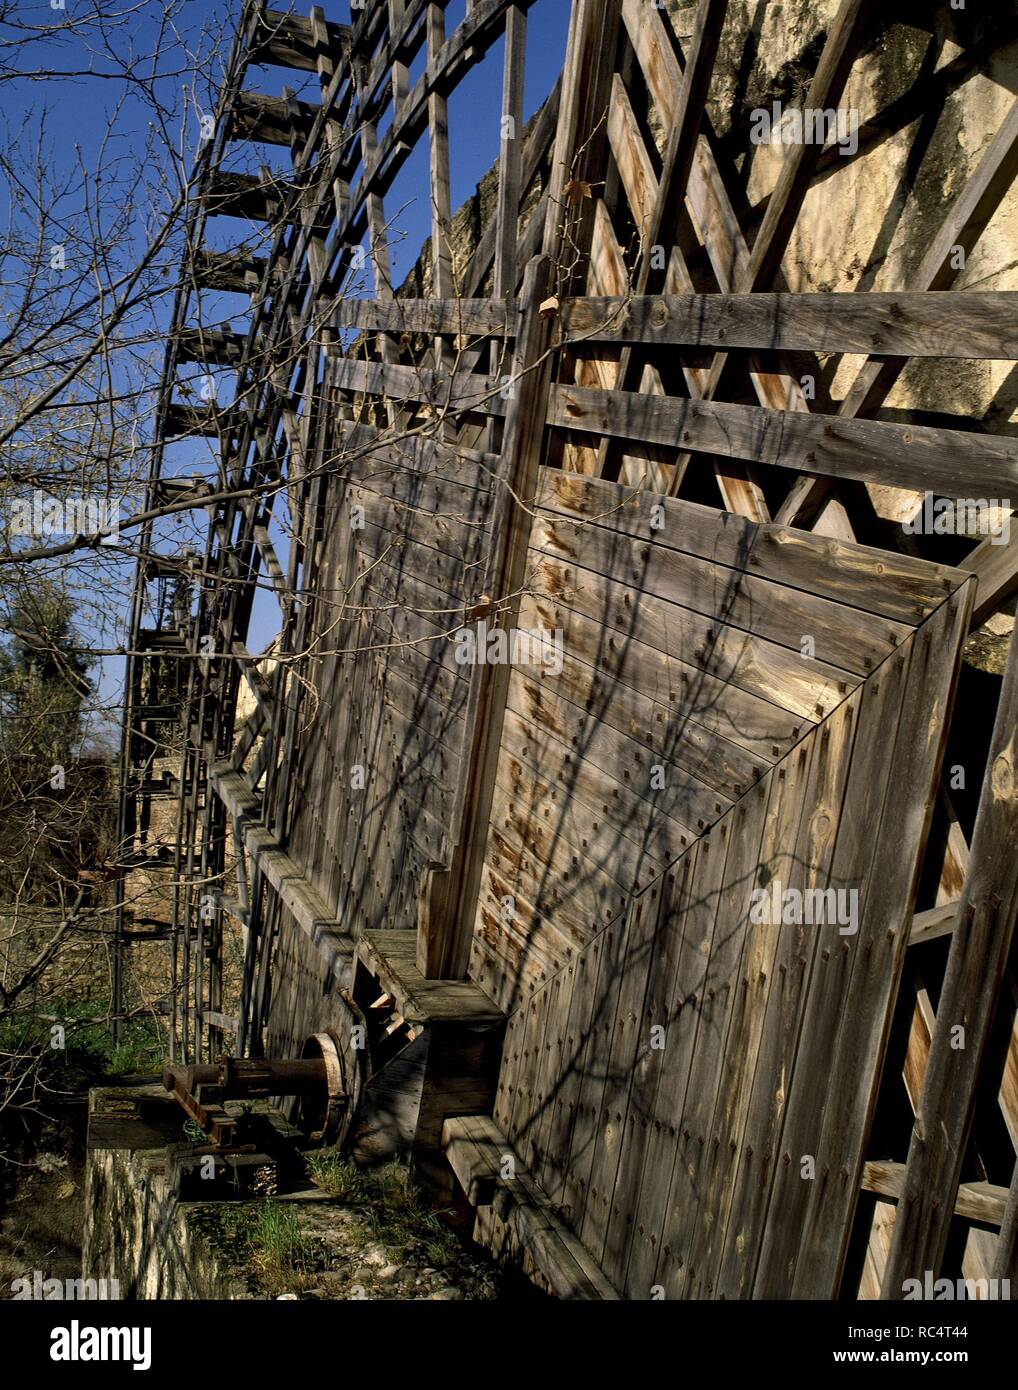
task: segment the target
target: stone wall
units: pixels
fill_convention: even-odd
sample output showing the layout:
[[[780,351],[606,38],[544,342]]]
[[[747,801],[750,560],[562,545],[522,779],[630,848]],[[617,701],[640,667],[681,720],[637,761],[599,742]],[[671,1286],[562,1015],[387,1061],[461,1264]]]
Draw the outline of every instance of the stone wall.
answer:
[[[169,1190],[166,1173],[166,1143],[182,1140],[183,1111],[160,1085],[131,1088],[103,1088],[90,1092],[89,1136],[86,1169],[85,1222],[82,1258],[83,1278],[117,1279],[123,1299],[214,1299],[244,1296],[244,1286],[221,1273],[215,1255],[198,1229],[202,1203],[179,1204]]]

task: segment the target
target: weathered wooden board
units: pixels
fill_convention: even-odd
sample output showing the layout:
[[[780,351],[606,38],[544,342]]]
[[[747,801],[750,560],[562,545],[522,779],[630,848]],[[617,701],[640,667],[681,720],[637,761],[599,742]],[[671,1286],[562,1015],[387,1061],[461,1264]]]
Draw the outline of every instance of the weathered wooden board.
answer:
[[[839,1171],[861,1169],[869,1110],[901,956],[886,963],[879,990],[868,958],[886,938],[907,939],[922,831],[940,756],[938,725],[915,711],[949,701],[972,582],[956,571],[952,593],[938,577],[912,569],[912,581],[942,602],[906,623],[825,597],[842,657],[860,676],[832,683],[827,706],[797,713],[797,731],[718,812],[685,819],[698,834],[662,876],[650,877],[631,851],[612,857],[610,835],[585,836],[579,803],[559,818],[555,797],[534,800],[538,773],[550,787],[556,743],[563,776],[570,757],[609,776],[637,768],[615,736],[630,729],[646,748],[669,749],[668,711],[640,690],[641,663],[626,665],[626,683],[595,684],[598,619],[609,642],[625,593],[659,613],[653,644],[667,657],[683,640],[682,624],[663,615],[688,593],[708,608],[699,555],[613,530],[611,512],[573,530],[583,559],[632,556],[634,544],[653,550],[653,578],[644,591],[627,586],[628,569],[609,582],[572,561],[549,585],[559,602],[581,610],[589,641],[580,658],[567,645],[578,627],[566,627],[560,671],[515,674],[498,812],[511,826],[516,797],[522,835],[542,805],[533,843],[541,880],[525,890],[544,907],[525,920],[537,967],[529,970],[509,941],[520,925],[501,922],[495,897],[477,915],[478,977],[500,1002],[523,1010],[521,1044],[503,1059],[503,1090],[515,1100],[502,1120],[607,1276],[628,1296],[646,1298],[656,1284],[670,1297],[785,1297],[799,1278],[805,1296],[832,1297],[840,1281],[843,1247],[811,1242],[806,1216],[845,1230],[858,1188],[808,1169],[827,1130],[846,1131]],[[598,867],[629,889],[629,906],[604,925],[597,894],[568,898],[571,876]],[[797,922],[759,913],[758,892],[777,886],[821,915]],[[838,1091],[816,1074],[821,1058],[838,1068],[858,1056],[864,1036],[868,1070]],[[845,1023],[858,969],[876,995],[864,1026]],[[755,641],[754,619],[773,636],[775,605],[749,603],[743,613],[745,646]],[[488,854],[500,888],[513,892],[505,839],[492,833]],[[555,545],[553,523],[540,510],[532,534],[535,558]],[[535,725],[548,747],[520,758]],[[727,519],[713,514],[719,545],[728,544]],[[665,912],[656,901],[665,883],[667,901],[685,906]],[[893,834],[885,820],[894,804],[902,828]],[[664,1030],[660,1055],[651,1044],[655,1024]],[[706,517],[699,547],[713,554]],[[902,730],[888,757],[886,728]],[[716,632],[718,613],[704,615]]]
[[[1015,335],[1018,292],[965,293],[928,291],[908,294],[874,293],[668,295],[622,298],[588,296],[563,302],[559,320],[563,341],[583,340],[670,345],[888,355],[1014,359],[1018,354],[1018,339]]]
[[[612,393],[584,387],[560,386],[553,388],[548,422],[561,428],[651,443],[866,482],[883,483],[893,477],[897,486],[932,491],[947,497],[1012,497],[1018,490],[1018,451],[1011,439],[966,431],[819,415],[716,402],[654,397],[636,393]]]

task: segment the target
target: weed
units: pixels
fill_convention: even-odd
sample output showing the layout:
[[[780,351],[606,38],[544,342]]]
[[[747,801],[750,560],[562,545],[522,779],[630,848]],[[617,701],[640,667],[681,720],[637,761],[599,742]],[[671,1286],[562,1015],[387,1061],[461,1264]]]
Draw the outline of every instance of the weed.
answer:
[[[322,1150],[310,1156],[308,1164],[311,1178],[322,1190],[355,1210],[359,1224],[367,1235],[403,1257],[415,1250],[421,1251],[430,1264],[440,1267],[450,1264],[462,1251],[457,1238],[442,1222],[440,1215],[426,1206],[407,1168],[396,1161],[373,1169],[362,1168],[333,1150]]]

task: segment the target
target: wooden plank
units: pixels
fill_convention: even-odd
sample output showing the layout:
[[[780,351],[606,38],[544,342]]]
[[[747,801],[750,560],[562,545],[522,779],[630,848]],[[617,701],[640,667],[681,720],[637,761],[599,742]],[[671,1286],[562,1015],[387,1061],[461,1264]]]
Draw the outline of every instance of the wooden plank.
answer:
[[[317,49],[312,26],[308,19],[279,10],[265,9],[257,13],[255,30],[251,40],[250,61],[254,63],[279,66],[312,72],[316,70]],[[330,23],[328,27],[329,42],[337,51],[349,41],[350,26]]]
[[[428,584],[460,605],[476,603],[480,597],[478,568],[482,560],[480,549],[485,533],[473,534],[467,532],[465,539],[470,546],[466,553],[450,553],[440,545],[421,543],[414,536],[376,524],[392,518],[385,516],[385,506],[365,504],[365,524],[358,534],[358,545],[366,556],[386,557],[386,563],[398,572],[411,574],[421,582]],[[452,548],[457,543],[451,527],[436,528],[434,539]]]
[[[242,91],[236,95],[230,110],[230,138],[237,140],[247,140],[262,143],[290,146],[296,129],[305,141],[310,133],[317,114],[316,108],[307,103],[291,101],[253,91]],[[296,108],[296,127],[294,113],[292,108]]]
[[[506,14],[497,195],[494,218],[493,293],[496,297],[513,296],[516,290],[518,267],[518,228],[522,186],[523,111],[526,49],[526,12],[514,5]],[[506,348],[494,341],[490,347],[488,365],[492,379],[498,379]],[[502,441],[498,421],[489,421],[487,432],[487,445],[493,449]]]
[[[759,1136],[748,1127],[757,1060],[763,1047],[770,994],[781,975],[775,965],[782,930],[780,922],[756,922],[746,913],[745,939],[738,971],[731,987],[731,1015],[716,1103],[709,1130],[713,1159],[707,1171],[685,1290],[691,1295],[718,1297],[724,1290],[718,1277],[729,1232],[729,1217],[741,1185],[743,1159],[751,1157]],[[800,844],[800,830],[810,808],[810,787],[816,784],[813,772],[822,752],[820,734],[814,734],[768,775],[766,812],[757,862],[748,875],[749,888],[765,887],[776,878],[785,883],[797,871],[788,847]]]
[[[543,1034],[536,1064],[531,1068],[533,1097],[531,1121],[519,1139],[525,1160],[538,1182],[544,1185],[549,1159],[545,1139],[549,1129],[558,1084],[565,1025],[571,988],[571,977],[567,970],[559,970],[540,992],[545,1000]]]
[[[672,819],[657,803],[629,795],[623,781],[598,767],[592,760],[578,757],[558,739],[510,708],[506,712],[503,742],[503,757],[506,763],[506,776],[513,777],[513,765],[517,760],[534,775],[550,779],[559,787],[568,791],[569,801],[590,816],[592,825],[598,825],[602,820],[615,836],[628,840],[636,851],[664,864],[672,862],[695,840],[698,832]]]
[[[765,1228],[761,1235],[755,1289],[789,1288],[793,1275],[803,1216],[815,1179],[803,1164],[817,1157],[817,1143],[824,1113],[842,1100],[818,1082],[817,1069],[833,1054],[855,954],[869,950],[874,930],[866,911],[869,866],[874,856],[880,808],[888,783],[888,760],[877,731],[893,725],[901,706],[906,657],[899,652],[850,701],[851,723],[829,729],[836,742],[832,763],[825,763],[829,750],[821,748],[818,754],[821,776],[806,805],[804,827],[808,835],[808,874],[796,883],[856,894],[856,935],[844,931],[842,922],[826,919],[802,931],[797,948],[802,965],[790,1048],[784,1064],[780,1129],[773,1152],[781,1154],[781,1163],[775,1161]]]
[[[709,121],[703,120],[686,190],[689,209],[700,234],[720,290],[740,289],[750,271],[750,253],[719,171],[711,143]],[[677,116],[677,99],[682,87],[682,67],[661,15],[635,0],[623,0],[622,18],[665,128],[670,128]],[[727,510],[761,521],[770,520],[764,495],[747,466],[717,458],[711,462]],[[808,410],[796,372],[787,364],[774,364],[775,370],[763,370],[751,359],[750,381],[761,405],[774,409]],[[669,261],[670,289],[692,290],[693,286],[676,247]],[[710,367],[685,376],[692,395],[697,399],[711,393]],[[681,485],[690,457],[682,452],[672,470],[669,491],[674,495]]]
[[[247,337],[223,328],[209,327],[186,328],[179,330],[176,336],[177,362],[197,362],[222,365],[237,366],[241,360]]]
[[[668,288],[668,273],[654,272],[651,248],[662,244],[665,228],[672,229],[679,224],[717,48],[727,9],[727,0],[700,0],[696,13],[692,40],[674,119],[670,122],[659,182],[650,168],[648,177],[642,161],[647,155],[627,104],[614,102],[609,112],[609,138],[641,235],[641,253],[634,285],[635,296],[644,296],[649,289]],[[639,388],[642,371],[641,359],[626,348],[622,352],[612,386],[624,390]],[[676,246],[668,260],[688,282],[688,273]],[[609,442],[605,439],[599,449],[598,475],[606,472]],[[641,172],[640,189],[633,188],[633,160],[622,157],[631,148],[635,155],[635,168]],[[638,207],[635,199],[653,189],[653,205]],[[701,384],[696,378],[692,394],[701,395]],[[620,116],[624,129],[619,129]]]
[[[576,560],[607,578],[702,613],[720,616],[726,623],[802,653],[804,641],[812,639],[814,656],[835,666],[865,677],[894,649],[911,629],[900,623],[883,622],[822,597],[748,575],[744,569],[730,568],[658,544],[654,535],[639,541],[604,526],[581,526],[538,515],[530,541],[534,550],[566,560]]]
[[[977,577],[978,589],[972,616],[973,629],[980,626],[1018,592],[1018,534],[1012,534],[1006,544],[997,542],[989,537],[980,542],[960,563],[961,568]]]
[[[481,1116],[457,1116],[445,1118],[442,1128],[442,1146],[468,1201],[475,1206],[489,1206],[493,1198],[498,1178],[502,1170],[506,1146],[491,1133],[490,1127]]]
[[[521,193],[529,189],[533,183],[539,168],[550,148],[557,121],[561,79],[558,79],[532,125],[525,142],[520,180]],[[476,248],[462,277],[464,295],[476,294],[485,281],[492,267],[498,219],[489,219],[481,234]],[[516,256],[516,280],[510,292],[514,292],[520,281],[521,269],[538,250],[538,241],[544,235],[544,218],[547,205],[547,198],[543,197],[532,213]]]
[[[736,294],[670,294],[571,298],[562,302],[557,323],[561,343],[606,342],[662,347],[712,347],[826,353],[865,353],[869,355],[993,359],[1018,359],[1018,292],[931,291],[908,293],[757,293]]]
[[[672,1253],[667,1286],[672,1297],[704,1297],[714,1293],[709,1273],[711,1240],[723,1242],[725,1210],[720,1190],[730,1152],[722,1153],[716,1107],[724,1094],[723,1080],[732,1024],[738,1022],[737,1002],[741,999],[740,963],[750,935],[746,928],[763,842],[773,777],[737,803],[730,816],[730,847],[718,903],[716,928],[706,969],[705,988],[692,1059],[671,1194],[672,1218],[665,1237]]]
[[[262,282],[268,263],[265,259],[252,256],[245,251],[216,252],[203,248],[195,251],[192,262],[196,288],[202,288],[247,294],[253,293]]]
[[[767,764],[786,753],[808,727],[800,718],[721,679],[682,663],[666,652],[635,640],[609,646],[604,639],[604,626],[570,610],[548,606],[548,601],[527,596],[521,605],[520,623],[525,627],[558,631],[570,658],[592,667],[602,687],[618,693],[631,688],[669,711],[659,722],[676,719],[677,712],[727,743],[736,744]]]
[[[768,199],[764,216],[754,242],[746,280],[734,287],[746,291],[762,288],[770,282],[778,270],[810,183],[817,160],[822,151],[819,143],[802,142],[788,147],[777,182]],[[837,106],[853,61],[869,0],[842,0],[830,25],[821,54],[803,103],[804,109],[821,110]]]
[[[724,814],[733,800],[679,766],[662,765],[656,762],[657,755],[632,739],[559,697],[543,684],[517,676],[510,689],[509,706],[522,716],[551,733],[566,747],[598,766],[605,772],[621,779],[626,801],[647,800],[663,813],[695,831],[702,831]],[[654,768],[663,766],[663,774],[655,774]]]
[[[548,670],[529,682],[586,712],[588,716],[635,740],[654,755],[661,766],[682,768],[732,800],[746,792],[774,761],[756,756],[741,746],[706,728],[689,716],[676,721],[670,709],[626,685],[602,681],[592,667],[563,654],[560,671]]]
[[[699,843],[695,843],[677,865],[651,887],[646,898],[656,917],[656,933],[651,947],[652,959],[643,1006],[634,1025],[635,1044],[630,1095],[619,1134],[618,1163],[600,1258],[603,1269],[624,1294],[637,1298],[648,1297],[650,1278],[642,1289],[627,1282],[630,1242],[657,1243],[660,1222],[644,1206],[644,1171],[651,1148],[663,1137],[668,1144],[672,1120],[681,1110],[681,1093],[672,1114],[666,1102],[658,1100],[658,1091],[684,1074],[677,1060],[681,1055],[683,1033],[695,1026],[695,1010],[687,1007],[677,976],[685,954],[686,928],[691,921],[688,890],[694,879]],[[663,1159],[650,1167],[648,1181],[654,1181]],[[695,943],[692,960],[700,956]]]
[[[806,720],[817,723],[859,683],[859,678],[819,660],[805,660],[785,647],[761,639],[714,619],[606,579],[580,566],[543,557],[533,568],[532,586],[535,592],[588,617],[611,631],[616,643],[636,639],[665,651],[682,661],[780,706]]]
[[[960,245],[966,253],[970,252],[1011,183],[1018,168],[1018,101],[1014,101],[1003,123],[939,229],[910,284],[911,289],[919,293],[946,290],[957,274],[955,248]],[[839,414],[845,417],[863,417],[871,415],[880,407],[908,360],[904,357],[888,361],[874,357],[862,365],[839,408]]]
[[[908,1219],[898,1218],[881,1297],[900,1298],[903,1281],[931,1269],[937,1276],[944,1254],[976,1099],[976,1084],[985,1051],[1018,912],[1018,858],[1010,851],[1018,838],[1018,778],[1015,767],[1015,742],[1018,725],[1018,644],[1012,639],[980,796],[964,887],[937,1009],[937,1019],[922,1096],[911,1139],[902,1200]],[[964,1047],[957,1047],[954,1028],[964,1028]]]
[[[1006,1208],[1008,1189],[986,1182],[959,1184],[954,1214],[965,1219],[998,1226],[1002,1225]],[[864,1165],[862,1181],[863,1190],[877,1193],[900,1200],[904,1189],[906,1164],[887,1161],[869,1161]]]
[[[685,1146],[692,1134],[683,1130],[683,1117],[691,1103],[692,1069],[704,1012],[711,1002],[707,992],[716,986],[709,981],[710,959],[719,935],[726,930],[719,917],[728,858],[732,850],[732,817],[726,817],[698,843],[695,879],[684,885],[677,879],[665,901],[681,888],[680,902],[684,908],[683,947],[670,1010],[672,1021],[666,1034],[666,1051],[662,1058],[663,1075],[651,1117],[657,1134],[651,1136],[645,1159],[641,1191],[641,1222],[644,1229],[633,1236],[626,1283],[636,1297],[647,1298],[656,1287],[675,1294],[678,1263],[685,1252],[672,1242],[683,1215],[682,1199],[689,1177],[684,1165]]]
[[[658,189],[658,181],[642,138],[630,102],[620,75],[616,72],[613,76],[607,126],[608,139],[636,225],[640,240],[644,245],[651,222]]]
[[[588,864],[595,871],[601,871],[631,892],[643,891],[665,866],[665,859],[651,851],[658,845],[646,846],[618,833],[608,821],[571,795],[561,782],[542,775],[517,757],[506,759],[499,771],[496,794],[503,829],[514,821],[527,824],[535,850],[543,839],[552,838],[569,850],[571,866],[581,875]]]
[[[1000,1223],[1000,1231],[994,1255],[992,1275],[999,1280],[1010,1280],[1013,1287],[1018,1278],[1018,1163],[1017,1161]],[[959,1188],[959,1201],[961,1194],[962,1184]]]
[[[557,969],[606,925],[624,912],[626,893],[605,874],[589,872],[572,883],[563,881],[562,872],[568,852],[554,846],[559,861],[548,869],[536,861],[512,826],[506,831],[494,824],[490,829],[483,875],[485,886],[484,906],[497,917],[504,934],[523,941],[527,952],[544,953]],[[538,973],[542,984],[551,972],[541,969]]]
[[[599,127],[608,104],[605,88],[610,85],[610,76],[603,58],[604,49],[613,41],[618,24],[617,8],[605,0],[585,0],[571,8],[556,133],[547,192],[550,212],[545,225],[542,252],[558,265],[566,224],[571,218],[581,224],[570,231],[570,242],[584,254],[589,237],[583,229],[587,214],[570,213],[564,191],[570,180],[585,181],[588,171],[594,179],[601,174],[592,172],[599,162],[601,142],[594,127]]]
[[[598,479],[568,477],[553,469],[543,469],[537,503],[574,521],[607,525],[620,532],[739,569],[746,569],[778,583],[792,586],[913,626],[928,616],[963,579],[959,571],[891,552],[885,552],[771,524],[762,525],[682,499],[669,498]]]
[[[416,968],[414,933],[402,929],[366,932],[358,941],[357,952],[359,958],[396,1002],[399,1013],[410,1023],[456,1022],[471,1024],[501,1022],[504,1015],[477,986],[469,981],[438,981],[425,979]]]
[[[471,743],[456,822],[451,831],[455,849],[448,870],[432,877],[432,895],[419,932],[419,963],[423,974],[462,974],[467,968],[473,922],[484,857],[484,835],[476,830],[487,822],[509,680],[509,667],[484,663],[474,667]],[[551,325],[538,312],[550,286],[551,262],[544,256],[529,265],[523,299],[525,310],[514,367],[517,376],[507,414],[502,467],[491,528],[499,544],[493,551],[486,592],[503,603],[502,622],[511,630],[515,625],[526,560],[526,545],[531,517],[529,502],[536,490],[543,433],[544,404],[550,380],[550,363],[546,352]]]
[[[919,853],[929,827],[935,781],[957,676],[957,650],[966,628],[971,601],[970,585],[965,585],[910,640],[907,691],[899,722],[889,783],[893,790],[886,799],[876,851],[868,870],[870,887],[865,908],[874,950],[856,953],[829,1080],[828,1094],[844,1096],[844,1104],[829,1109],[816,1150],[816,1180],[810,1184],[810,1207],[795,1270],[794,1294],[816,1296],[817,1289],[837,1290],[858,1192],[863,1153],[875,1103],[879,1070],[908,937],[919,867]],[[908,813],[902,814],[902,788],[909,788]]]
[[[514,4],[505,15],[505,47],[502,94],[498,192],[494,219],[495,227],[493,294],[497,301],[514,295],[517,283],[517,226],[522,191],[523,107],[527,25],[525,9]]]
[[[444,414],[462,411],[485,414],[503,414],[506,406],[498,391],[492,389],[486,377],[459,373],[453,376],[424,367],[404,366],[391,362],[371,362],[343,358],[336,360],[335,383],[341,389],[385,398],[390,405],[405,405],[410,401],[430,406],[431,413]]]
[[[250,792],[242,776],[233,772],[228,763],[210,768],[211,785],[238,826],[252,864],[262,872],[299,925],[329,960],[331,969],[342,984],[347,984],[353,956],[353,939],[343,930],[329,905],[307,880],[302,868],[286,853],[280,849],[273,833],[260,824],[261,801]]]
[[[437,3],[429,3],[426,13],[427,54],[428,66],[425,76],[429,89],[427,101],[430,193],[432,298],[450,299],[455,293],[450,236],[451,216],[447,103],[445,96],[440,94],[436,82],[436,66],[445,41],[445,7]],[[436,344],[436,365],[441,359],[441,346]]]
[[[599,1071],[602,1089],[596,1125],[587,1194],[581,1225],[573,1218],[584,1244],[600,1257],[604,1247],[607,1228],[616,1205],[616,1185],[624,1120],[630,1104],[629,1098],[640,1037],[637,1026],[642,1019],[652,966],[652,950],[658,927],[657,892],[654,888],[633,902],[624,924],[625,950],[610,1003],[603,999],[603,1037],[607,1065]]]
[[[202,205],[209,216],[228,216],[275,225],[297,222],[298,212],[287,184],[260,176],[219,170],[206,183],[200,196]]]
[[[335,323],[337,327],[352,327],[379,332],[459,335],[483,337],[493,335],[514,337],[517,325],[516,304],[503,298],[486,299],[448,298],[411,299],[399,297],[391,300],[342,298],[335,306]]]
[[[591,1013],[594,1007],[601,957],[607,939],[602,933],[565,968],[570,980],[568,1007],[561,1030],[562,1042],[558,1044],[559,1065],[553,1080],[554,1104],[549,1106],[549,1122],[542,1130],[546,1153],[545,1182],[550,1199],[562,1208],[566,1219],[571,1221],[576,1201],[576,1191],[569,1165],[572,1132],[577,1117],[583,1073],[583,1058],[588,1044]]]
[[[837,477],[933,491],[939,495],[1010,497],[1018,490],[1018,461],[1013,440],[973,432],[762,409],[750,406],[654,397],[635,393],[614,393],[573,386],[552,387],[548,423],[557,427],[655,443]]]
[[[497,1163],[500,1176],[495,1180],[495,1201],[503,1219],[509,1221],[522,1245],[544,1275],[559,1298],[584,1300],[617,1299],[618,1295],[588,1252],[555,1211],[548,1197],[516,1154],[513,1147],[491,1119],[475,1117],[466,1132],[471,1142],[471,1159],[480,1152],[480,1161],[474,1160],[475,1166],[485,1179],[490,1179]],[[445,1121],[442,1140],[454,1145],[463,1132],[459,1118]],[[503,1165],[513,1171],[513,1177],[501,1177]]]

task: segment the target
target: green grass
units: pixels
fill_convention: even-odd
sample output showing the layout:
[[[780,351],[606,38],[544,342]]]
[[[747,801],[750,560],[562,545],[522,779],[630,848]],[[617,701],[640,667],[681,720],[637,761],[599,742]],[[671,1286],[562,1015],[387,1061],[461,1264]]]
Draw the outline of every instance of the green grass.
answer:
[[[316,1262],[316,1246],[301,1230],[297,1214],[292,1208],[268,1201],[257,1209],[251,1240],[251,1246],[256,1258],[268,1271],[279,1273],[287,1272],[308,1273],[314,1269]]]
[[[462,1252],[457,1238],[443,1223],[439,1214],[426,1206],[407,1168],[396,1161],[371,1169],[362,1168],[333,1150],[321,1150],[309,1156],[308,1165],[312,1181],[326,1193],[354,1209],[365,1233],[389,1249],[402,1254],[415,1247],[422,1251],[430,1264],[437,1267],[448,1265]]]
[[[316,1271],[320,1271],[327,1265],[327,1253],[321,1244],[302,1230],[297,1212],[291,1205],[270,1201],[256,1203],[220,1204],[205,1209],[197,1222],[218,1249],[230,1258],[247,1273],[254,1269],[260,1287],[267,1292],[291,1291],[312,1282]]]

